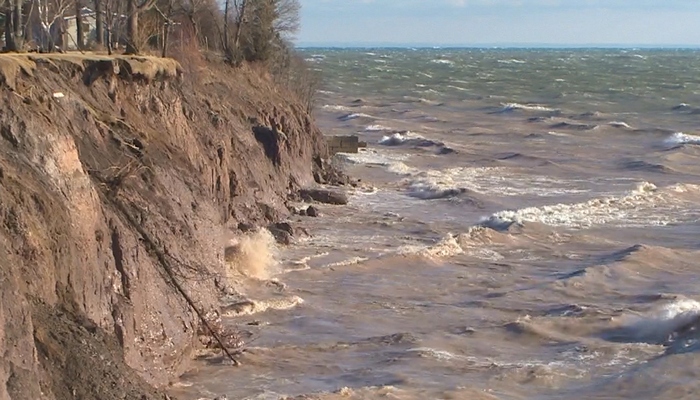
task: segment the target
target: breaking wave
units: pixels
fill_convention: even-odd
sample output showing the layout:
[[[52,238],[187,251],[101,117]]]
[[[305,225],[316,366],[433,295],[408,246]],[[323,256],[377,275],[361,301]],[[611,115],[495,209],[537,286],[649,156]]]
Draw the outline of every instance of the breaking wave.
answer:
[[[454,65],[454,62],[450,60],[444,59],[434,59],[430,61],[435,64],[452,65]]]
[[[634,128],[625,122],[619,121],[612,121],[607,124],[612,127],[629,129],[634,129]]]
[[[375,119],[375,117],[371,115],[363,113],[351,113],[342,116],[338,118],[339,120],[344,121],[349,121],[355,119],[362,118],[371,119]]]
[[[229,244],[225,249],[225,258],[228,271],[227,276],[235,283],[240,276],[262,280],[270,279],[275,273],[278,265],[277,258],[277,250],[275,238],[268,230],[264,229],[251,233],[232,239]]]
[[[598,125],[593,124],[589,124],[573,123],[564,121],[551,125],[550,128],[556,129],[560,129],[581,130],[581,131],[592,130],[598,128]]]
[[[390,131],[394,129],[392,128],[381,125],[370,125],[366,127],[365,127],[364,131],[367,132],[373,132]]]
[[[552,108],[540,105],[534,104],[507,103],[501,105],[504,107],[498,112],[504,113],[518,110],[531,111],[556,112],[561,111],[558,109]]]
[[[626,342],[636,342],[669,345],[689,331],[694,330],[700,321],[700,302],[691,299],[683,298],[660,306],[641,314],[626,314],[614,320],[620,327],[609,330],[605,335],[608,340]]]
[[[579,229],[620,221],[627,226],[665,225],[675,221],[669,216],[664,215],[663,210],[671,210],[677,207],[674,203],[674,196],[680,193],[696,189],[695,185],[688,185],[680,184],[662,189],[658,189],[653,183],[643,182],[634,190],[623,196],[614,196],[592,199],[585,202],[572,204],[557,204],[538,207],[530,207],[521,209],[500,211],[482,220],[482,224],[497,229],[505,229],[514,224],[522,225],[527,222],[536,222],[555,227],[559,226]]]
[[[379,145],[390,146],[409,145],[419,147],[444,146],[442,142],[431,140],[419,135],[413,133],[409,131],[399,132],[385,136],[379,141]]]
[[[325,104],[327,105],[322,106],[322,109],[326,110],[337,111],[349,111],[350,109],[350,107],[339,105]]]
[[[671,145],[694,144],[700,144],[700,136],[685,134],[681,132],[677,132],[668,137],[665,141],[666,143]]]
[[[408,195],[417,198],[427,200],[448,198],[449,197],[453,197],[466,192],[465,188],[454,187],[448,184],[427,179],[422,179],[411,182],[408,187]]]
[[[227,317],[250,315],[264,312],[270,310],[288,310],[304,303],[304,300],[298,296],[276,298],[265,300],[247,300],[235,303],[222,307],[223,315]]]

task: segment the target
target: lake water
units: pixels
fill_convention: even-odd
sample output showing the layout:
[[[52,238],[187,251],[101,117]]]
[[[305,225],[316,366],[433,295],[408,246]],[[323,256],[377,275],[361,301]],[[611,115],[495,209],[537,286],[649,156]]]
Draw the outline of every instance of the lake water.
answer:
[[[311,235],[275,252],[277,263],[264,262],[265,275],[241,281],[239,289],[254,305],[226,320],[249,332],[250,340],[237,368],[203,361],[175,392],[184,398],[216,397],[266,399],[290,397],[330,399],[604,399],[612,398],[695,399],[700,388],[699,330],[700,309],[700,157],[700,52],[679,50],[306,49],[305,55],[326,77],[315,117],[327,134],[358,134],[369,147],[358,154],[338,154],[334,161],[362,183],[351,190],[349,206],[320,206],[320,218],[294,217],[294,226],[307,228]],[[265,244],[264,234],[249,240]]]

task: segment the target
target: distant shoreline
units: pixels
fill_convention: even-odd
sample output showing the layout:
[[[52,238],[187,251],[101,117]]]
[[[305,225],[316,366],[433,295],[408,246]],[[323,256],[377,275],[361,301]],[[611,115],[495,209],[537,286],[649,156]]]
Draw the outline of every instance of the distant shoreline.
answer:
[[[579,44],[563,45],[541,44],[441,44],[433,44],[369,43],[319,43],[301,42],[294,45],[299,49],[327,48],[354,49],[375,49],[379,48],[400,49],[491,49],[496,50],[519,49],[574,50],[598,49],[643,50],[700,50],[700,44],[696,45],[642,45],[612,44],[608,45],[600,44]]]

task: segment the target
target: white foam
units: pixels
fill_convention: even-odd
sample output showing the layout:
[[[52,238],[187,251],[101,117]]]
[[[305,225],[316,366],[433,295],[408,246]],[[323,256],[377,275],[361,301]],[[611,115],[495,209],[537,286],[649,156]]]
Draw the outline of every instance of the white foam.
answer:
[[[393,128],[388,127],[381,125],[370,125],[366,127],[365,127],[364,131],[368,132],[372,132],[389,131],[393,130]]]
[[[552,226],[561,226],[579,229],[618,221],[622,226],[644,226],[665,225],[676,221],[670,213],[679,207],[674,202],[674,193],[689,190],[696,190],[690,185],[677,185],[661,190],[651,183],[643,182],[634,190],[623,196],[613,196],[592,199],[585,202],[572,204],[558,204],[512,210],[499,211],[482,221],[485,225],[499,227],[513,223],[537,222]]]
[[[526,62],[527,61],[516,59],[510,59],[506,60],[497,60],[498,63],[507,64],[525,64]]]
[[[338,267],[354,265],[359,264],[368,260],[369,260],[369,258],[356,256],[357,257],[352,257],[344,260],[332,263],[327,264],[322,267],[326,268],[334,268]]]
[[[225,312],[225,316],[232,316],[251,315],[264,312],[270,310],[288,310],[304,303],[304,300],[298,296],[292,296],[285,298],[278,298],[266,300],[252,301],[248,301],[237,307],[229,309]]]
[[[446,361],[464,358],[462,356],[458,356],[451,353],[447,351],[434,349],[427,347],[422,347],[418,348],[412,348],[405,351],[419,353],[422,355],[442,361]]]
[[[368,114],[362,113],[353,113],[346,115],[339,118],[341,121],[349,121],[354,119],[363,118],[374,119],[376,118]]]
[[[338,153],[334,156],[339,159],[354,164],[359,164],[376,165],[389,167],[396,163],[396,162],[405,161],[409,156],[405,154],[401,154],[393,152],[385,152],[374,149],[369,149],[369,150],[356,153]]]
[[[351,109],[350,108],[345,106],[339,105],[331,105],[327,104],[322,106],[322,109],[334,111],[348,111]]]
[[[400,162],[394,162],[389,165],[387,169],[390,172],[399,175],[414,175],[420,172],[418,169],[409,166],[404,163],[399,161]]]
[[[391,146],[397,146],[413,140],[413,141],[420,140],[427,140],[422,136],[409,131],[405,131],[383,136],[378,142],[380,145]]]
[[[453,85],[449,85],[446,87],[460,91],[469,91],[469,89],[458,86]]]
[[[428,178],[429,179],[420,179],[410,182],[407,189],[409,196],[425,200],[445,198],[454,196],[464,192],[463,188],[456,187],[450,182],[442,182],[433,180]]]
[[[673,133],[669,138],[666,139],[666,143],[675,145],[680,144],[700,144],[700,136],[685,134],[681,132]]]
[[[506,103],[502,104],[503,108],[502,111],[504,112],[516,110],[537,111],[554,112],[559,110],[557,109],[535,104]]]
[[[613,121],[608,124],[609,125],[615,127],[627,128],[628,129],[633,129],[630,125],[625,122],[617,121]]]
[[[618,319],[630,332],[634,337],[632,339],[648,342],[659,343],[667,342],[675,333],[700,319],[700,302],[690,299],[680,299],[662,306],[656,309],[642,315],[624,315]]]
[[[430,62],[437,64],[449,65],[453,65],[454,63],[453,61],[445,59],[434,59]]]
[[[477,244],[470,238],[470,234],[464,234],[454,235],[449,233],[434,245],[407,245],[401,246],[393,252],[401,255],[416,255],[434,260],[453,257],[459,255],[465,254],[479,259],[495,261],[503,259],[502,255],[486,247],[482,244]]]

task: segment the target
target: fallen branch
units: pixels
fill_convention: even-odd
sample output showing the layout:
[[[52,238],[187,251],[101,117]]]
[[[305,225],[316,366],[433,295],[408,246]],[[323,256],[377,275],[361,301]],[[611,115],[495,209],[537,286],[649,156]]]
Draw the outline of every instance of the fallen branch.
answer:
[[[203,313],[196,305],[177,280],[174,272],[168,260],[164,251],[160,249],[145,230],[135,219],[115,195],[106,195],[111,202],[121,213],[132,227],[139,233],[147,248],[154,254],[166,273],[172,285],[183,297],[219,345],[225,355],[230,359],[234,366],[239,366],[240,363],[227,348],[219,335],[212,327],[205,317]]]

